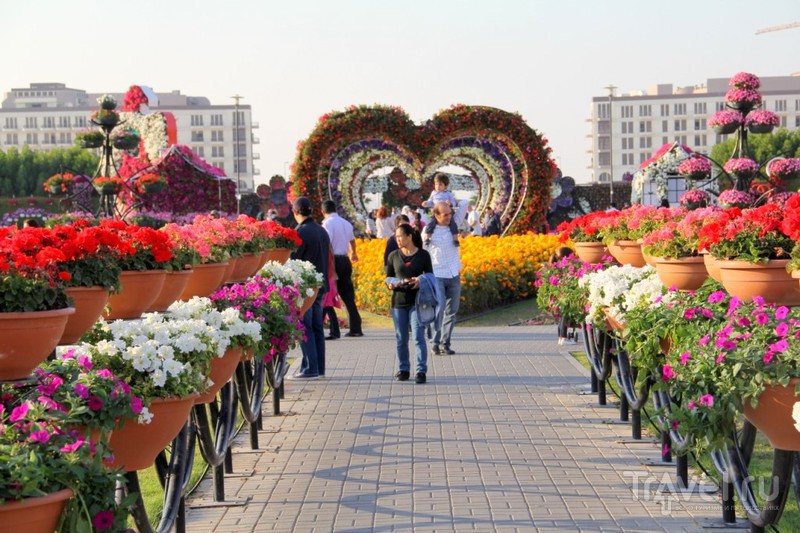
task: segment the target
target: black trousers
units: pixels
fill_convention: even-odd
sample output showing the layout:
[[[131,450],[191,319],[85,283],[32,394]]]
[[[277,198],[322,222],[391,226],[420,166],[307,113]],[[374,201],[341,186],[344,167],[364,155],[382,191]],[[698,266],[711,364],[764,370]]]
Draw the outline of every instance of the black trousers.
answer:
[[[334,255],[334,264],[337,277],[336,286],[341,300],[347,310],[350,328],[348,332],[358,334],[363,333],[362,328],[362,321],[358,310],[356,306],[354,286],[352,279],[352,263],[347,255]]]

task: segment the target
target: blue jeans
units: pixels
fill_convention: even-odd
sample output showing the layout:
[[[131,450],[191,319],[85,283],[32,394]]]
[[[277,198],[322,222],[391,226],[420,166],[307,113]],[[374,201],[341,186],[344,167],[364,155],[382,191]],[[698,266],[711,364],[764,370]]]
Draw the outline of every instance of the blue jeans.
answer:
[[[424,329],[419,320],[416,308],[414,305],[408,307],[391,309],[394,324],[396,340],[396,351],[398,360],[399,370],[410,372],[409,341],[409,325],[411,330],[411,335],[414,339],[416,362],[416,372],[421,373],[427,373],[427,347],[424,335]]]
[[[434,331],[432,342],[434,346],[450,348],[451,340],[451,335],[456,321],[456,317],[460,304],[460,296],[461,292],[460,275],[452,278],[436,278],[442,292],[445,298],[445,304],[442,311],[443,315],[440,328]]]
[[[301,342],[302,358],[302,362],[300,368],[300,372],[310,375],[316,376],[325,374],[325,336],[323,327],[322,296],[320,293],[317,297],[311,307],[303,316],[303,324],[306,330],[305,339]]]

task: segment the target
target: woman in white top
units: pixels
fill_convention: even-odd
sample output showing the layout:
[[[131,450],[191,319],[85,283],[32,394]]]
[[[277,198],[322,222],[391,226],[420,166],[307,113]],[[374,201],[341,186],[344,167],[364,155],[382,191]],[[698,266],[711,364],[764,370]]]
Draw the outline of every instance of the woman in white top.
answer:
[[[376,238],[387,239],[393,235],[395,227],[394,218],[390,215],[389,210],[384,206],[380,206],[376,215]]]

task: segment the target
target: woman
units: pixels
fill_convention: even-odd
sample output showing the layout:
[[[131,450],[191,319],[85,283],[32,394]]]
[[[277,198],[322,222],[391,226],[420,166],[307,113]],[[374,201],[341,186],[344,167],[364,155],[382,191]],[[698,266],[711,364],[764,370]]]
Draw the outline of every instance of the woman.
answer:
[[[394,219],[386,206],[381,206],[376,213],[376,237],[382,239],[388,239],[393,234],[394,226]]]
[[[396,347],[399,369],[395,376],[398,381],[407,381],[410,376],[409,339],[409,325],[415,345],[416,369],[415,381],[419,384],[426,383],[427,365],[427,347],[423,328],[418,317],[415,303],[419,285],[418,277],[425,273],[433,273],[431,258],[428,252],[422,248],[422,238],[407,222],[396,227],[394,235],[399,248],[390,253],[386,267],[386,283],[393,292],[391,306],[396,338]]]

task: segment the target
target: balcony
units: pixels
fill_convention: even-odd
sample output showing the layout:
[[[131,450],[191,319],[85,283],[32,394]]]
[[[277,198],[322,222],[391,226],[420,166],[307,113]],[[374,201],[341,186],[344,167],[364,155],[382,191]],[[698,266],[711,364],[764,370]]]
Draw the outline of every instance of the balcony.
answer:
[[[260,153],[253,153],[252,155],[252,159],[255,160],[259,160],[260,158]]]
[[[251,122],[251,129],[258,129],[260,126],[258,122]]]
[[[253,137],[252,140],[252,144],[260,144],[260,139],[256,137]]]
[[[261,173],[260,169],[256,168],[254,168],[253,171],[253,175],[260,175]]]

